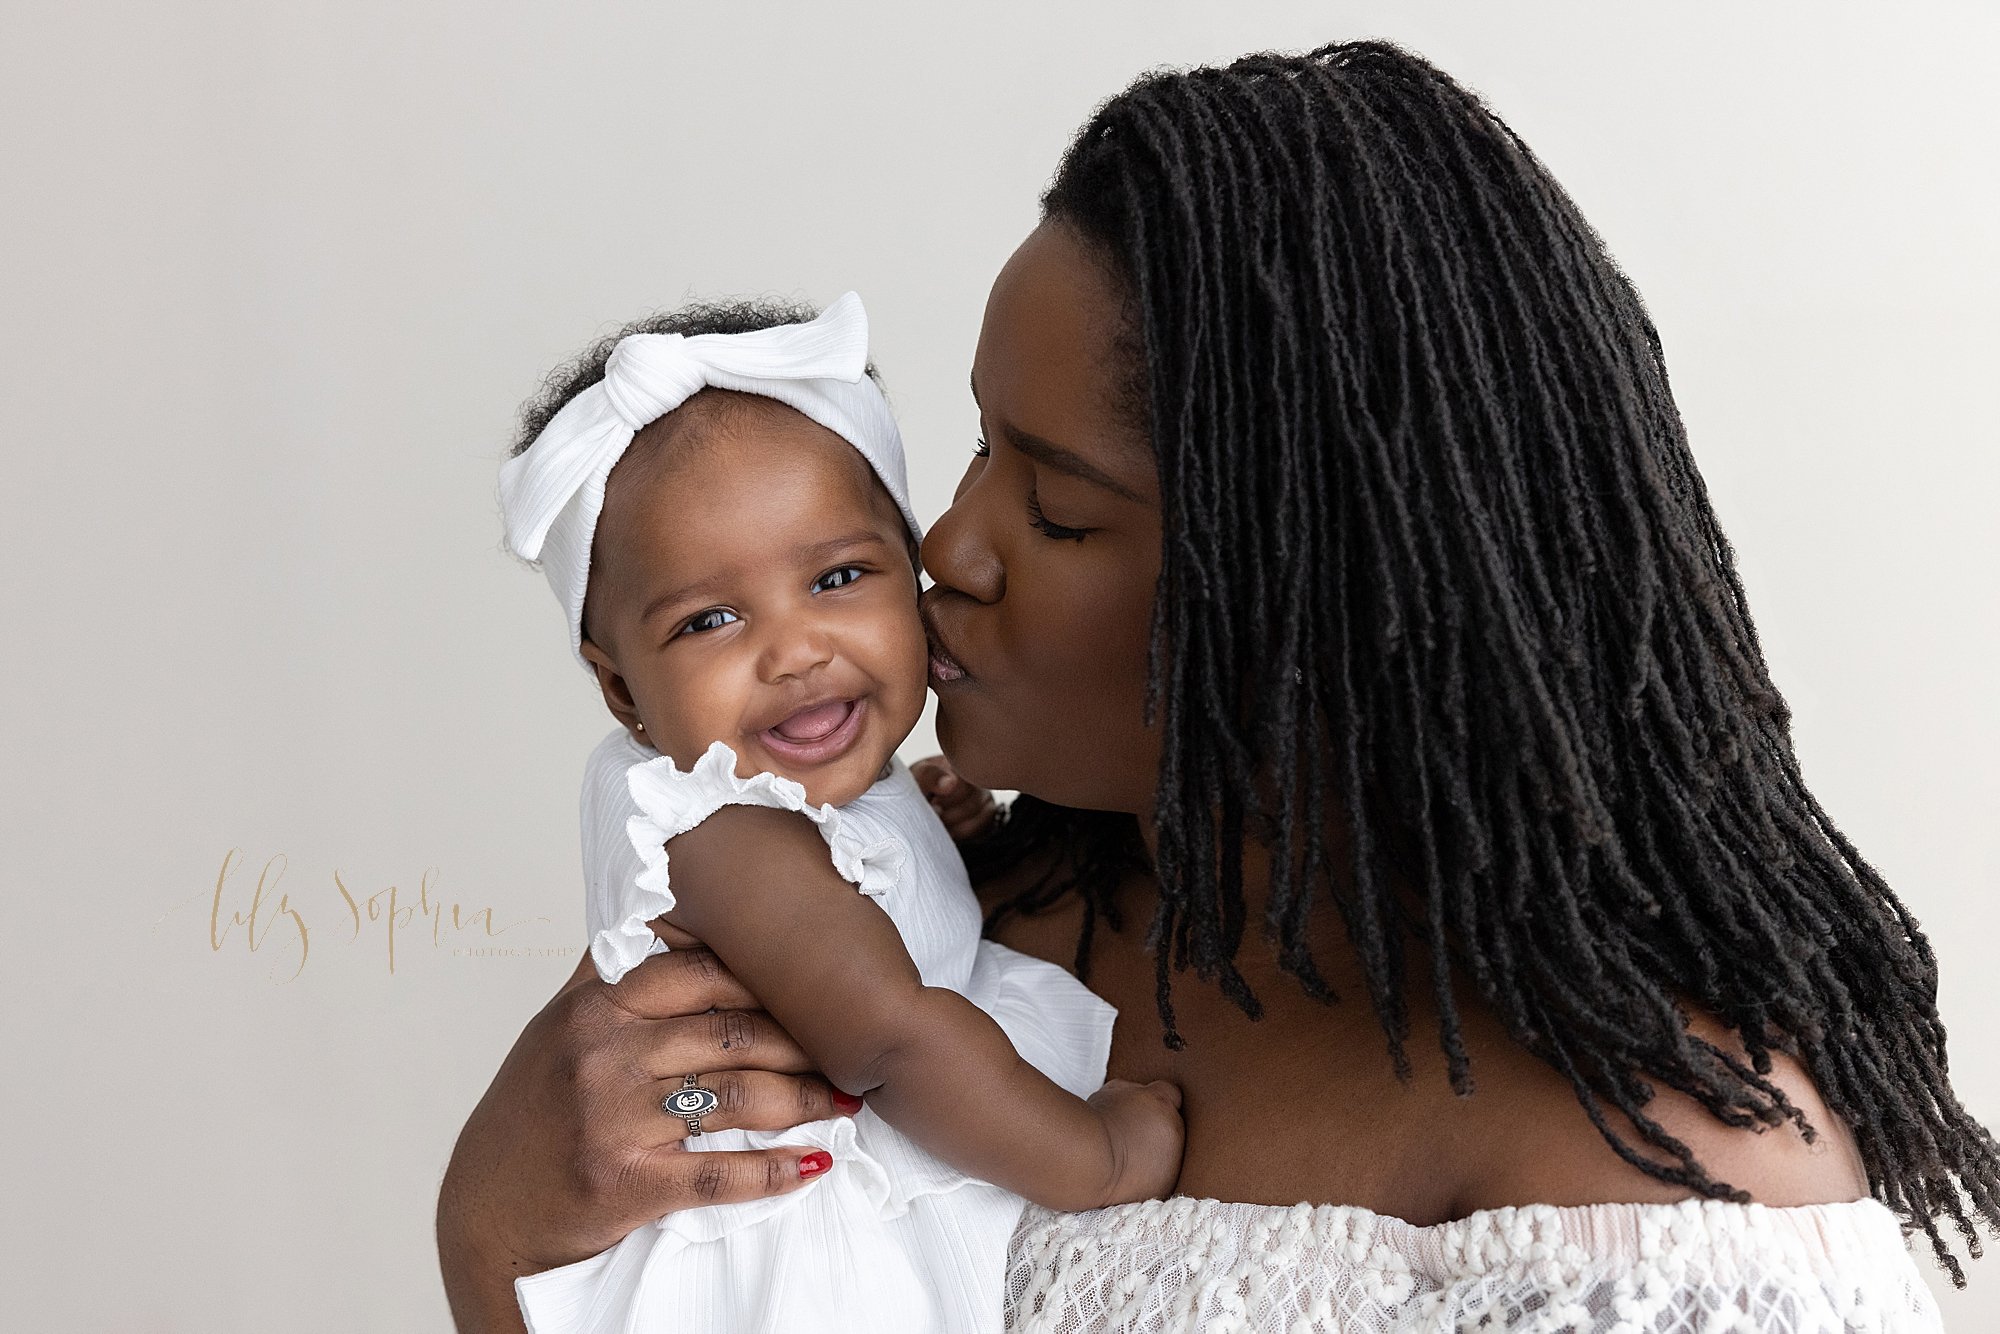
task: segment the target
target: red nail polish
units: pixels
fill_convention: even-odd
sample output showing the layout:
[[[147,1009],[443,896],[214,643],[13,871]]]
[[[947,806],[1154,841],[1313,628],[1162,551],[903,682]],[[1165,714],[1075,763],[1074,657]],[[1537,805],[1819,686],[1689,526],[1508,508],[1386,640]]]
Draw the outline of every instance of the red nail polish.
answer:
[[[829,1170],[832,1164],[831,1154],[824,1151],[815,1151],[802,1157],[799,1161],[799,1174],[802,1179],[811,1179]]]
[[[861,1097],[849,1094],[836,1088],[831,1095],[833,1104],[840,1113],[846,1115],[852,1115],[862,1107],[864,1101]]]

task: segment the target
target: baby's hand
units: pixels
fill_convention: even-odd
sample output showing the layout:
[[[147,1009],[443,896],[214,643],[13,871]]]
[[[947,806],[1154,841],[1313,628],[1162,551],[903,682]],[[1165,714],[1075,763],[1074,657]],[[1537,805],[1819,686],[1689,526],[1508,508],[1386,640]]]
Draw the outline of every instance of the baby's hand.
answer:
[[[1183,1154],[1184,1124],[1180,1113],[1181,1095],[1177,1086],[1164,1080],[1142,1084],[1112,1079],[1088,1099],[1104,1123],[1112,1145],[1116,1170],[1111,1188],[1100,1203],[1104,1205],[1167,1197],[1177,1183]]]
[[[918,760],[910,770],[954,841],[963,841],[986,832],[992,825],[997,814],[997,807],[990,792],[959,777],[942,756],[933,756]]]

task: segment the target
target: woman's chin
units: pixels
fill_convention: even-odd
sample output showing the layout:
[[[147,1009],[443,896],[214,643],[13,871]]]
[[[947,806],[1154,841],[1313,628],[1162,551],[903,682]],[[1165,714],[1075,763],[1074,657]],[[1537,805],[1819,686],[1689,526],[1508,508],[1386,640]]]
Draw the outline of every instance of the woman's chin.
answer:
[[[1002,761],[996,765],[994,748],[988,743],[993,739],[981,734],[981,729],[949,711],[945,702],[941,701],[935,719],[935,730],[940,749],[956,774],[965,781],[990,790],[1024,790],[1018,782],[1004,780],[1019,777],[1016,767]]]
[[[955,692],[941,696],[934,723],[939,746],[955,772],[968,782],[993,791],[1016,791],[1049,803],[1078,809],[1141,814],[1151,809],[1160,757],[1157,729],[1131,729],[1117,734],[1084,726],[1023,726],[1019,714],[1009,717],[976,706],[981,702]]]

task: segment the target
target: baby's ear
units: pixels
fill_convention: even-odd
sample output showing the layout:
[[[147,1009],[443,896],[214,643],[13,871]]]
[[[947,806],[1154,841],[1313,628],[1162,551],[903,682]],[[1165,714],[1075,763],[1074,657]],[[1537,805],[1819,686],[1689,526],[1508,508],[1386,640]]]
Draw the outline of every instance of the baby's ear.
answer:
[[[608,654],[587,638],[580,643],[580,653],[592,667],[608,710],[619,723],[639,741],[647,741],[644,726],[625,680]]]

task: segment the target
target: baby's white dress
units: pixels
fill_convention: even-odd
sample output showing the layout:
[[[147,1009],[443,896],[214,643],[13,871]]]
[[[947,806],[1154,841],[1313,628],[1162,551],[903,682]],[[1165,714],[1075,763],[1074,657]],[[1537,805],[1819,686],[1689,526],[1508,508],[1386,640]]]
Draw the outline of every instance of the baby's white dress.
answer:
[[[998,1334],[1002,1327],[1008,1244],[1026,1202],[1018,1195],[960,1173],[907,1139],[865,1106],[860,1112],[773,1133],[720,1129],[685,1141],[691,1151],[791,1146],[828,1149],[835,1163],[826,1175],[775,1199],[681,1211],[639,1228],[595,1257],[515,1281],[517,1298],[531,1334],[609,1331],[657,1334],[868,1330],[872,1334]],[[839,873],[888,912],[925,983],[957,990],[995,1018],[1022,1057],[1070,1092],[1086,1097],[1102,1085],[1116,1011],[1062,969],[980,938],[981,914],[955,847],[903,763],[844,807],[808,807],[800,785],[766,773],[739,781],[730,749],[718,742],[686,773],[621,730],[605,738],[588,760],[581,799],[590,949],[600,976],[613,984],[648,955],[667,950],[646,924],[672,906],[664,842],[729,803],[798,810],[816,823]]]

